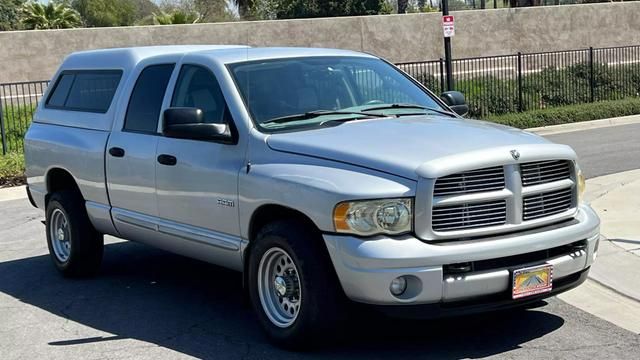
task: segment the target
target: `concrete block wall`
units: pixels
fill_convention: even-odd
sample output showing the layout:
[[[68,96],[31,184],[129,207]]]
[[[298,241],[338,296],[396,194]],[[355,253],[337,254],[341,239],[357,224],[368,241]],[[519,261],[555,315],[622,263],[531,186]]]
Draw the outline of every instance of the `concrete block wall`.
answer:
[[[443,53],[441,18],[440,13],[355,17],[184,25],[4,32],[0,32],[0,83],[49,79],[65,56],[71,52],[90,49],[132,46],[174,44],[247,44],[253,46],[304,46],[342,48],[371,52],[394,62],[420,61],[438,59]],[[593,4],[453,12],[456,18],[456,35],[452,41],[454,58],[509,54],[517,52],[535,52],[640,44],[640,2]]]

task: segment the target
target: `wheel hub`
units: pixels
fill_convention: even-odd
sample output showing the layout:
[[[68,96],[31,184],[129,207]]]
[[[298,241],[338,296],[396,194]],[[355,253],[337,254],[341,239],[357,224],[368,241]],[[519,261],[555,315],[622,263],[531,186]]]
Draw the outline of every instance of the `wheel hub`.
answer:
[[[62,210],[57,208],[53,210],[50,216],[47,220],[47,225],[53,252],[58,261],[65,263],[69,258],[71,253],[71,236],[68,221],[66,215]]]
[[[274,325],[283,328],[290,326],[296,320],[302,304],[302,290],[298,270],[290,255],[281,248],[274,247],[268,250],[262,257],[258,271],[258,289],[261,302],[266,314]]]
[[[289,271],[285,274],[276,276],[274,280],[274,286],[277,296],[281,298],[285,298],[291,301],[295,301],[297,298],[298,289],[299,285],[297,283],[297,277],[294,272]]]
[[[278,296],[283,297],[286,295],[287,291],[287,287],[286,280],[281,276],[276,276],[275,280],[274,281],[274,286]]]

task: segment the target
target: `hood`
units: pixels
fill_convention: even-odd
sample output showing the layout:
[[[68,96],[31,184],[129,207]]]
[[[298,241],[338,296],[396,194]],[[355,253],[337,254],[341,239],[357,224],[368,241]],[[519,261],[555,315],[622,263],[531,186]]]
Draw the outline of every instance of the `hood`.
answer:
[[[408,116],[399,118],[371,119],[347,122],[337,126],[297,132],[272,134],[267,140],[269,147],[275,150],[333,160],[373,169],[412,179],[420,177],[436,177],[455,172],[474,168],[549,158],[575,158],[575,153],[567,146],[553,144],[541,137],[521,130],[483,121],[434,116]],[[517,150],[521,157],[511,156],[511,150]]]

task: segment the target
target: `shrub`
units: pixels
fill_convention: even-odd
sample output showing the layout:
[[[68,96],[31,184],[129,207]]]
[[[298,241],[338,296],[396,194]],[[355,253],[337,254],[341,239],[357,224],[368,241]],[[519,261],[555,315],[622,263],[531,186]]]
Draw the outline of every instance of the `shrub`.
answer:
[[[467,101],[470,107],[470,115],[474,117],[482,117],[489,114],[499,114],[517,111],[518,106],[517,91],[517,85],[515,81],[511,80],[502,80],[492,76],[484,78],[474,78],[467,80],[456,81],[455,88],[464,93]]]
[[[632,115],[640,114],[640,99],[636,98],[629,99],[598,102],[535,110],[519,113],[514,113],[503,115],[497,115],[489,116],[487,120],[498,123],[521,128],[528,128],[577,122]]]
[[[439,79],[435,76],[429,73],[424,72],[416,75],[415,79],[429,89],[437,93],[440,88],[440,83]]]
[[[24,183],[24,172],[25,168],[24,157],[22,154],[16,153],[11,153],[4,156],[0,155],[0,187],[8,185],[18,185]]]
[[[7,150],[11,152],[23,152],[23,140],[27,130],[31,122],[34,110],[35,110],[35,105],[8,105],[2,109],[2,118],[3,118],[5,134]]]
[[[496,76],[491,73],[484,73],[480,67],[480,73],[461,74],[454,77],[456,89],[464,94],[470,107],[470,116],[482,118],[519,111],[520,105],[524,111],[591,102],[591,86],[593,86],[593,95],[595,100],[613,100],[640,96],[640,64],[624,64],[610,65],[599,63],[593,64],[593,84],[591,84],[591,68],[589,63],[578,63],[563,68],[551,67],[544,68],[537,72],[523,74],[522,79],[522,104],[519,103],[518,80],[516,72],[505,72]],[[413,76],[429,88],[437,92],[439,88],[438,79],[430,74],[418,72]]]

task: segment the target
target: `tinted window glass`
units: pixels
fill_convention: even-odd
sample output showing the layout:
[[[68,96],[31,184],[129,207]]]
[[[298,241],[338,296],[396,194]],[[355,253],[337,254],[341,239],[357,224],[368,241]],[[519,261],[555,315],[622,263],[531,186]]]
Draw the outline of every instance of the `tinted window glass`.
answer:
[[[63,73],[54,90],[47,102],[47,106],[75,111],[98,112],[105,113],[109,108],[121,77],[121,71],[103,71],[93,70],[91,71],[76,71]]]
[[[320,126],[327,120],[352,117],[355,115],[325,115],[307,119],[302,116],[299,120],[287,122],[267,122],[281,117],[293,117],[316,111],[366,112],[373,107],[383,108],[380,112],[392,115],[398,113],[419,112],[421,109],[411,108],[397,110],[393,108],[393,104],[412,104],[422,107],[442,109],[438,102],[394,67],[379,59],[354,57],[301,57],[303,58],[280,59],[233,64],[229,66],[238,88],[246,103],[254,121],[260,126],[271,131],[303,126],[307,127]]]
[[[110,105],[114,95],[120,79],[120,73],[77,73],[65,105],[66,108],[100,112],[106,112]]]
[[[166,88],[174,68],[174,64],[163,64],[150,66],[144,69],[137,80],[131,96],[125,119],[125,130],[145,132],[156,132],[162,104]]]
[[[184,107],[199,108],[204,112],[204,123],[225,123],[226,105],[224,98],[219,85],[213,74],[207,69],[199,66],[189,65],[184,65],[181,70],[173,97],[171,107]]]
[[[60,78],[52,93],[49,98],[47,104],[53,106],[59,107],[63,107],[72,84],[73,83],[74,75],[70,74],[63,74]]]

